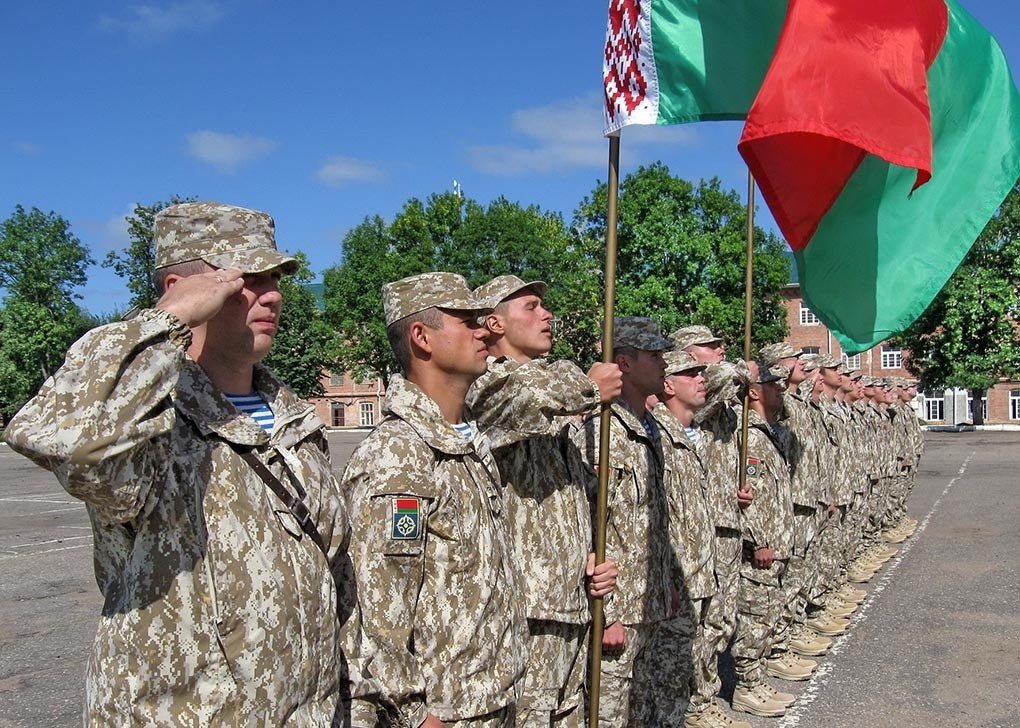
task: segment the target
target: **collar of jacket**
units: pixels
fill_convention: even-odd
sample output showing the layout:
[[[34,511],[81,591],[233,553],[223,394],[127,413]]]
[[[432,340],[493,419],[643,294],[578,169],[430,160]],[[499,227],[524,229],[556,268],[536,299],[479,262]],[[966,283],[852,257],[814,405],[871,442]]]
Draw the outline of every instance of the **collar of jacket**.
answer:
[[[431,398],[416,385],[399,375],[393,375],[388,384],[383,411],[384,416],[391,416],[406,422],[432,449],[451,455],[464,455],[475,451],[473,446],[446,421],[435,401]],[[465,421],[470,421],[469,414],[465,407]]]
[[[632,434],[650,443],[651,441],[640,420],[627,404],[622,399],[618,398],[613,401],[611,406],[611,410],[624,427]],[[662,430],[658,422],[654,421],[652,426]],[[651,414],[646,412],[645,416],[651,417]]]
[[[658,402],[653,410],[653,414],[657,422],[660,426],[660,431],[664,432],[671,442],[674,447],[680,446],[692,451],[696,448],[687,435],[684,427],[672,412],[668,408],[664,403]]]
[[[185,362],[175,389],[174,402],[176,409],[193,422],[204,435],[215,434],[227,441],[255,447],[270,443],[270,436],[250,418],[235,408],[220,389],[215,386],[198,364],[189,358]],[[297,398],[293,392],[281,384],[267,368],[258,363],[255,368],[253,383],[256,391],[264,398],[273,412],[275,420],[274,438],[280,446],[287,446],[301,439],[310,431],[317,430],[322,421],[314,415],[312,405]],[[302,420],[297,427],[283,427],[298,420]]]

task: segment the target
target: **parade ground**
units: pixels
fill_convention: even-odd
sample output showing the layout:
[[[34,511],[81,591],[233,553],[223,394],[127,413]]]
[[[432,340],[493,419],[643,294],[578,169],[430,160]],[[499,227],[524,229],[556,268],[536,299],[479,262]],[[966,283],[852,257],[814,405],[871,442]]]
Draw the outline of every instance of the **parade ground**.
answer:
[[[984,728],[1020,726],[1020,516],[1020,432],[971,432],[963,433],[925,433],[926,449],[909,510],[920,521],[915,534],[865,589],[870,593],[848,632],[836,641],[811,682],[793,683],[771,680],[773,686],[802,696],[785,717],[768,719],[734,714],[758,727],[881,728],[896,726],[944,726]],[[0,444],[0,727],[48,728],[81,725],[83,675],[102,601],[92,573],[90,529],[84,506],[67,495],[52,476]],[[342,432],[329,435],[335,466],[339,471],[364,433]],[[732,672],[725,663],[723,696],[728,702],[733,690]]]

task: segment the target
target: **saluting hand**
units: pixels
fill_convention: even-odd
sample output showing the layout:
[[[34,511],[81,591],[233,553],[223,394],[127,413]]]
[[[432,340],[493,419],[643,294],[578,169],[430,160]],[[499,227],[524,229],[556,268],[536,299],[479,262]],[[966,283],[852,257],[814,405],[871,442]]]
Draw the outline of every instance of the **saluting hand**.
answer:
[[[243,271],[233,268],[213,270],[205,273],[175,278],[168,281],[168,288],[156,304],[156,308],[171,313],[191,328],[201,325],[211,319],[221,310],[228,299],[242,290],[244,286]]]

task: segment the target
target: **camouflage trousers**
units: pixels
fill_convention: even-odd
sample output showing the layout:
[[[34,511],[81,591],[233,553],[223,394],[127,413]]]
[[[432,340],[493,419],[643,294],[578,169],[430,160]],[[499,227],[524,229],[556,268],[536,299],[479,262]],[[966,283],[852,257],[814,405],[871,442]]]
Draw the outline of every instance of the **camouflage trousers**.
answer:
[[[915,474],[913,469],[909,469],[893,479],[890,496],[890,519],[893,526],[899,523],[906,515],[906,504],[915,481]]]
[[[806,618],[806,610],[816,567],[820,541],[817,537],[818,519],[817,509],[795,504],[793,517],[794,543],[794,551],[787,565],[780,589],[781,614],[773,640],[773,651],[785,651],[788,647],[791,631],[796,624],[803,624]]]
[[[847,506],[838,506],[835,512],[829,516],[819,535],[820,540],[819,549],[817,580],[813,593],[813,598],[826,592],[842,586],[841,567],[843,560],[843,545],[845,540],[844,525]]]
[[[866,509],[866,520],[864,524],[863,538],[864,548],[870,548],[880,540],[882,516],[885,508],[884,501],[885,496],[882,486],[882,479],[872,479]]]
[[[857,553],[863,531],[862,518],[865,508],[866,500],[863,493],[855,491],[846,509],[841,531],[841,540],[839,558],[839,582],[845,581],[850,564]]]
[[[721,688],[721,681],[718,670],[718,658],[725,651],[734,632],[736,621],[742,542],[740,532],[734,529],[717,528],[715,540],[715,571],[717,579],[717,591],[710,601],[703,622],[702,647],[699,651],[698,672],[694,678],[689,710],[694,713],[707,709]]]
[[[584,680],[587,664],[589,625],[528,619],[528,664],[517,709],[516,724],[518,728],[549,728],[552,724],[562,728],[579,728],[585,724],[583,703],[584,695]]]
[[[769,569],[754,569],[748,561],[742,565],[739,591],[737,619],[734,642],[731,648],[738,685],[753,686],[764,682],[766,675],[766,661],[772,647],[775,631],[782,612],[782,593],[781,582],[786,566],[786,561],[776,560]]]
[[[653,630],[649,648],[651,666],[658,686],[651,696],[651,726],[681,726],[690,700],[695,673],[703,658],[703,617],[709,606],[710,598],[691,600],[683,599],[680,613],[671,619],[658,623]]]
[[[655,628],[654,624],[624,625],[626,636],[626,645],[623,651],[614,653],[603,652],[598,724],[606,728],[643,727],[651,725],[652,695],[658,688],[659,675],[655,674],[649,649],[652,634]]]

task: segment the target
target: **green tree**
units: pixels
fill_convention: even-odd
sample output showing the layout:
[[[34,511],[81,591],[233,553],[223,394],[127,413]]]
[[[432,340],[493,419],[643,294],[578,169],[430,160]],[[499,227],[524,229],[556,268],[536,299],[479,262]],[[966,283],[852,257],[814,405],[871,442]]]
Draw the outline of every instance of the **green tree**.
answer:
[[[278,377],[303,398],[320,396],[324,393],[321,378],[324,371],[333,367],[336,363],[337,339],[333,329],[325,322],[314,295],[307,286],[313,278],[306,255],[298,251],[295,255],[300,265],[298,272],[292,276],[286,276],[281,280],[280,288],[284,301],[278,332],[271,350],[265,361]]]
[[[112,268],[118,276],[126,279],[128,288],[132,295],[130,302],[131,307],[145,308],[152,307],[160,297],[153,279],[155,266],[154,229],[154,218],[157,213],[166,207],[184,202],[195,201],[194,197],[183,198],[175,195],[168,201],[158,201],[150,205],[136,204],[132,215],[125,218],[128,223],[129,244],[122,251],[109,251],[102,263],[103,268]]]
[[[657,320],[666,332],[694,323],[708,325],[728,342],[731,358],[742,354],[747,220],[746,208],[735,191],[723,190],[718,179],[693,184],[672,174],[663,163],[654,163],[627,176],[621,184],[619,202],[617,293],[618,315],[648,315]],[[781,289],[790,280],[790,264],[785,245],[776,235],[755,228],[752,309],[752,348],[784,338],[787,332]],[[601,183],[582,202],[573,219],[586,265],[599,267],[606,226],[607,188]]]
[[[92,261],[87,250],[71,232],[68,221],[52,212],[46,214],[34,207],[28,211],[18,204],[11,216],[0,224],[0,287],[6,291],[0,316],[0,412],[5,420],[26,402],[44,381],[60,364],[69,345],[94,323],[77,305],[75,289],[86,282],[86,268]]]
[[[995,215],[982,232],[960,266],[923,314],[898,339],[898,343],[911,351],[906,363],[909,370],[921,379],[925,388],[938,389],[956,387],[970,389],[972,398],[972,420],[978,424],[983,422],[981,400],[984,392],[1003,378],[1014,379],[1020,376],[1020,183],[1012,189]]]

